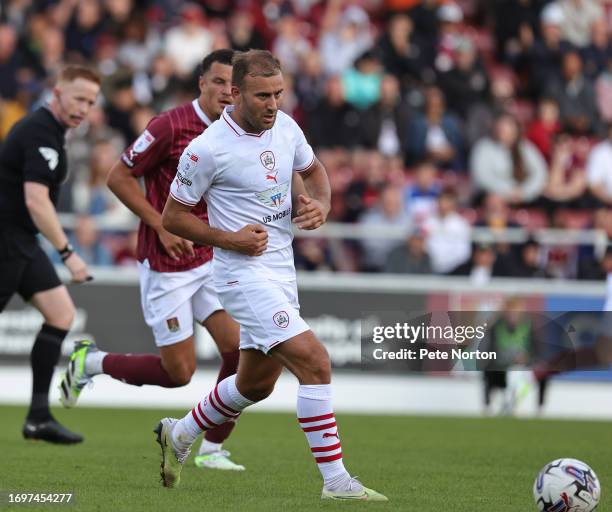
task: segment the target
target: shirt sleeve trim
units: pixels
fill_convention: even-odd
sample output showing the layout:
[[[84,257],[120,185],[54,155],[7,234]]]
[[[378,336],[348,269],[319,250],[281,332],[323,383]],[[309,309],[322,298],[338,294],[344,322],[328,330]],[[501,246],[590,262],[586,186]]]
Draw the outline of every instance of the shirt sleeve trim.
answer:
[[[294,169],[294,171],[300,173],[305,171],[309,169],[313,165],[315,161],[315,157],[314,152],[312,158],[308,165],[302,168],[296,169]]]
[[[176,196],[171,192],[170,191],[170,196],[175,200],[180,203],[186,206],[190,206],[192,207],[197,205],[199,203],[191,203],[179,198]]]

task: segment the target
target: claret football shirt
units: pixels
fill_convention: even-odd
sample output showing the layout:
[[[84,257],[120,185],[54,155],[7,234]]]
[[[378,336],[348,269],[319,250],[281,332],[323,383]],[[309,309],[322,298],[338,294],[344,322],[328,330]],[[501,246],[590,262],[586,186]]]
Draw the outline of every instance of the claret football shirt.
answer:
[[[144,178],[147,199],[157,211],[162,212],[166,202],[172,181],[175,177],[179,160],[186,146],[212,123],[201,108],[197,100],[194,101],[165,112],[153,118],[143,133],[122,154],[122,161],[131,169],[134,176]],[[212,249],[207,246],[194,246],[195,255],[191,257],[184,257],[177,261],[168,255],[163,247],[155,230],[141,222],[139,227],[137,255],[139,261],[147,260],[151,269],[160,272],[172,272],[190,270],[210,261],[212,257]],[[208,223],[206,202],[199,199],[192,213]]]

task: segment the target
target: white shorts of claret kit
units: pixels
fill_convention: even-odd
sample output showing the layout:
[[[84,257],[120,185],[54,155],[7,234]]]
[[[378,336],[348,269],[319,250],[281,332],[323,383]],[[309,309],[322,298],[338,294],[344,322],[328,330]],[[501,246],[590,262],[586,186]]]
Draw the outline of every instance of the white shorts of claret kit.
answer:
[[[139,265],[141,298],[141,303],[145,321],[153,331],[156,344],[159,347],[171,345],[184,340],[191,336],[194,331],[194,320],[200,323],[204,322],[211,314],[223,308],[216,294],[212,278],[211,262],[190,270],[178,272],[157,272],[151,269],[146,260]]]
[[[296,281],[276,281],[264,277],[246,282],[238,282],[217,286],[218,296],[226,312],[240,324],[240,349],[257,349],[267,354],[269,350],[283,342],[310,329],[308,325],[300,316]]]

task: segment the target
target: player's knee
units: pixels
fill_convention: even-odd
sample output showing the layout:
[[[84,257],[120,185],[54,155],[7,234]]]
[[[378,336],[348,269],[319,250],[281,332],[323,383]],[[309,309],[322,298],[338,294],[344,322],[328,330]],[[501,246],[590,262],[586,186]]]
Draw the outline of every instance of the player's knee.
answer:
[[[47,318],[44,318],[46,322],[56,328],[65,330],[69,330],[76,316],[76,312],[74,306],[71,305],[64,308],[59,312],[55,313]]]
[[[242,395],[254,402],[258,402],[264,400],[273,393],[275,382],[268,380],[261,380],[263,381],[245,383],[240,387],[238,388]]]
[[[313,350],[301,363],[298,367],[296,375],[301,384],[327,384],[331,382],[331,365],[329,356],[323,345],[320,345],[318,350]]]
[[[184,364],[180,365],[177,365],[171,368],[168,372],[171,380],[178,386],[184,386],[190,383],[192,377],[195,371],[195,367],[188,364]]]

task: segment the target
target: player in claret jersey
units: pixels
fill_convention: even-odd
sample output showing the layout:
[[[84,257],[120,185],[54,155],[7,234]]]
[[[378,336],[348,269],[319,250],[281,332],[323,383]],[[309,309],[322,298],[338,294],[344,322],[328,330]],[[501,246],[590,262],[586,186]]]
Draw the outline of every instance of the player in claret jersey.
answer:
[[[291,214],[294,207],[298,211],[294,221],[301,229],[315,229],[324,223],[330,208],[330,187],[327,175],[295,121],[278,109],[283,90],[283,81],[279,61],[266,51],[252,50],[233,57],[232,90],[235,107],[226,107],[221,118],[189,144],[182,156],[163,215],[163,226],[180,236],[215,247],[214,281],[221,303],[240,325],[240,365],[237,374],[224,379],[182,419],[163,418],[156,429],[162,452],[162,477],[164,485],[174,487],[179,483],[181,468],[192,444],[202,431],[207,431],[237,416],[243,409],[269,396],[284,366],[298,378],[297,415],[324,481],[322,499],[387,501],[386,497],[364,486],[347,472],[343,464],[342,450],[331,399],[331,375],[329,355],[300,315],[292,248]],[[204,195],[208,203],[210,226],[192,214]],[[293,174],[300,174],[309,197],[301,194],[295,202],[292,197]]]
[[[146,129],[124,153],[112,169],[109,178],[109,188],[141,219],[138,238],[138,252],[142,307],[145,320],[152,329],[159,354],[120,354],[102,352],[90,341],[83,341],[76,344],[68,369],[60,386],[62,403],[67,407],[74,406],[83,387],[94,375],[105,374],[131,385],[147,384],[168,387],[183,386],[189,382],[196,368],[196,362],[193,326],[194,319],[206,327],[217,344],[222,360],[218,379],[222,380],[236,372],[239,355],[239,327],[223,309],[212,287],[211,268],[212,248],[205,245],[198,245],[169,233],[161,225],[161,215],[181,154],[190,141],[203,132],[231,101],[231,65],[233,50],[212,51],[202,62],[199,82],[200,96],[192,102],[165,112],[151,120]],[[236,424],[232,421],[207,432],[195,461],[197,466],[233,470],[244,470],[243,466],[233,463],[221,445]],[[203,222],[207,222],[206,203],[202,200],[193,208],[193,214]],[[144,177],[144,193],[137,180]]]

